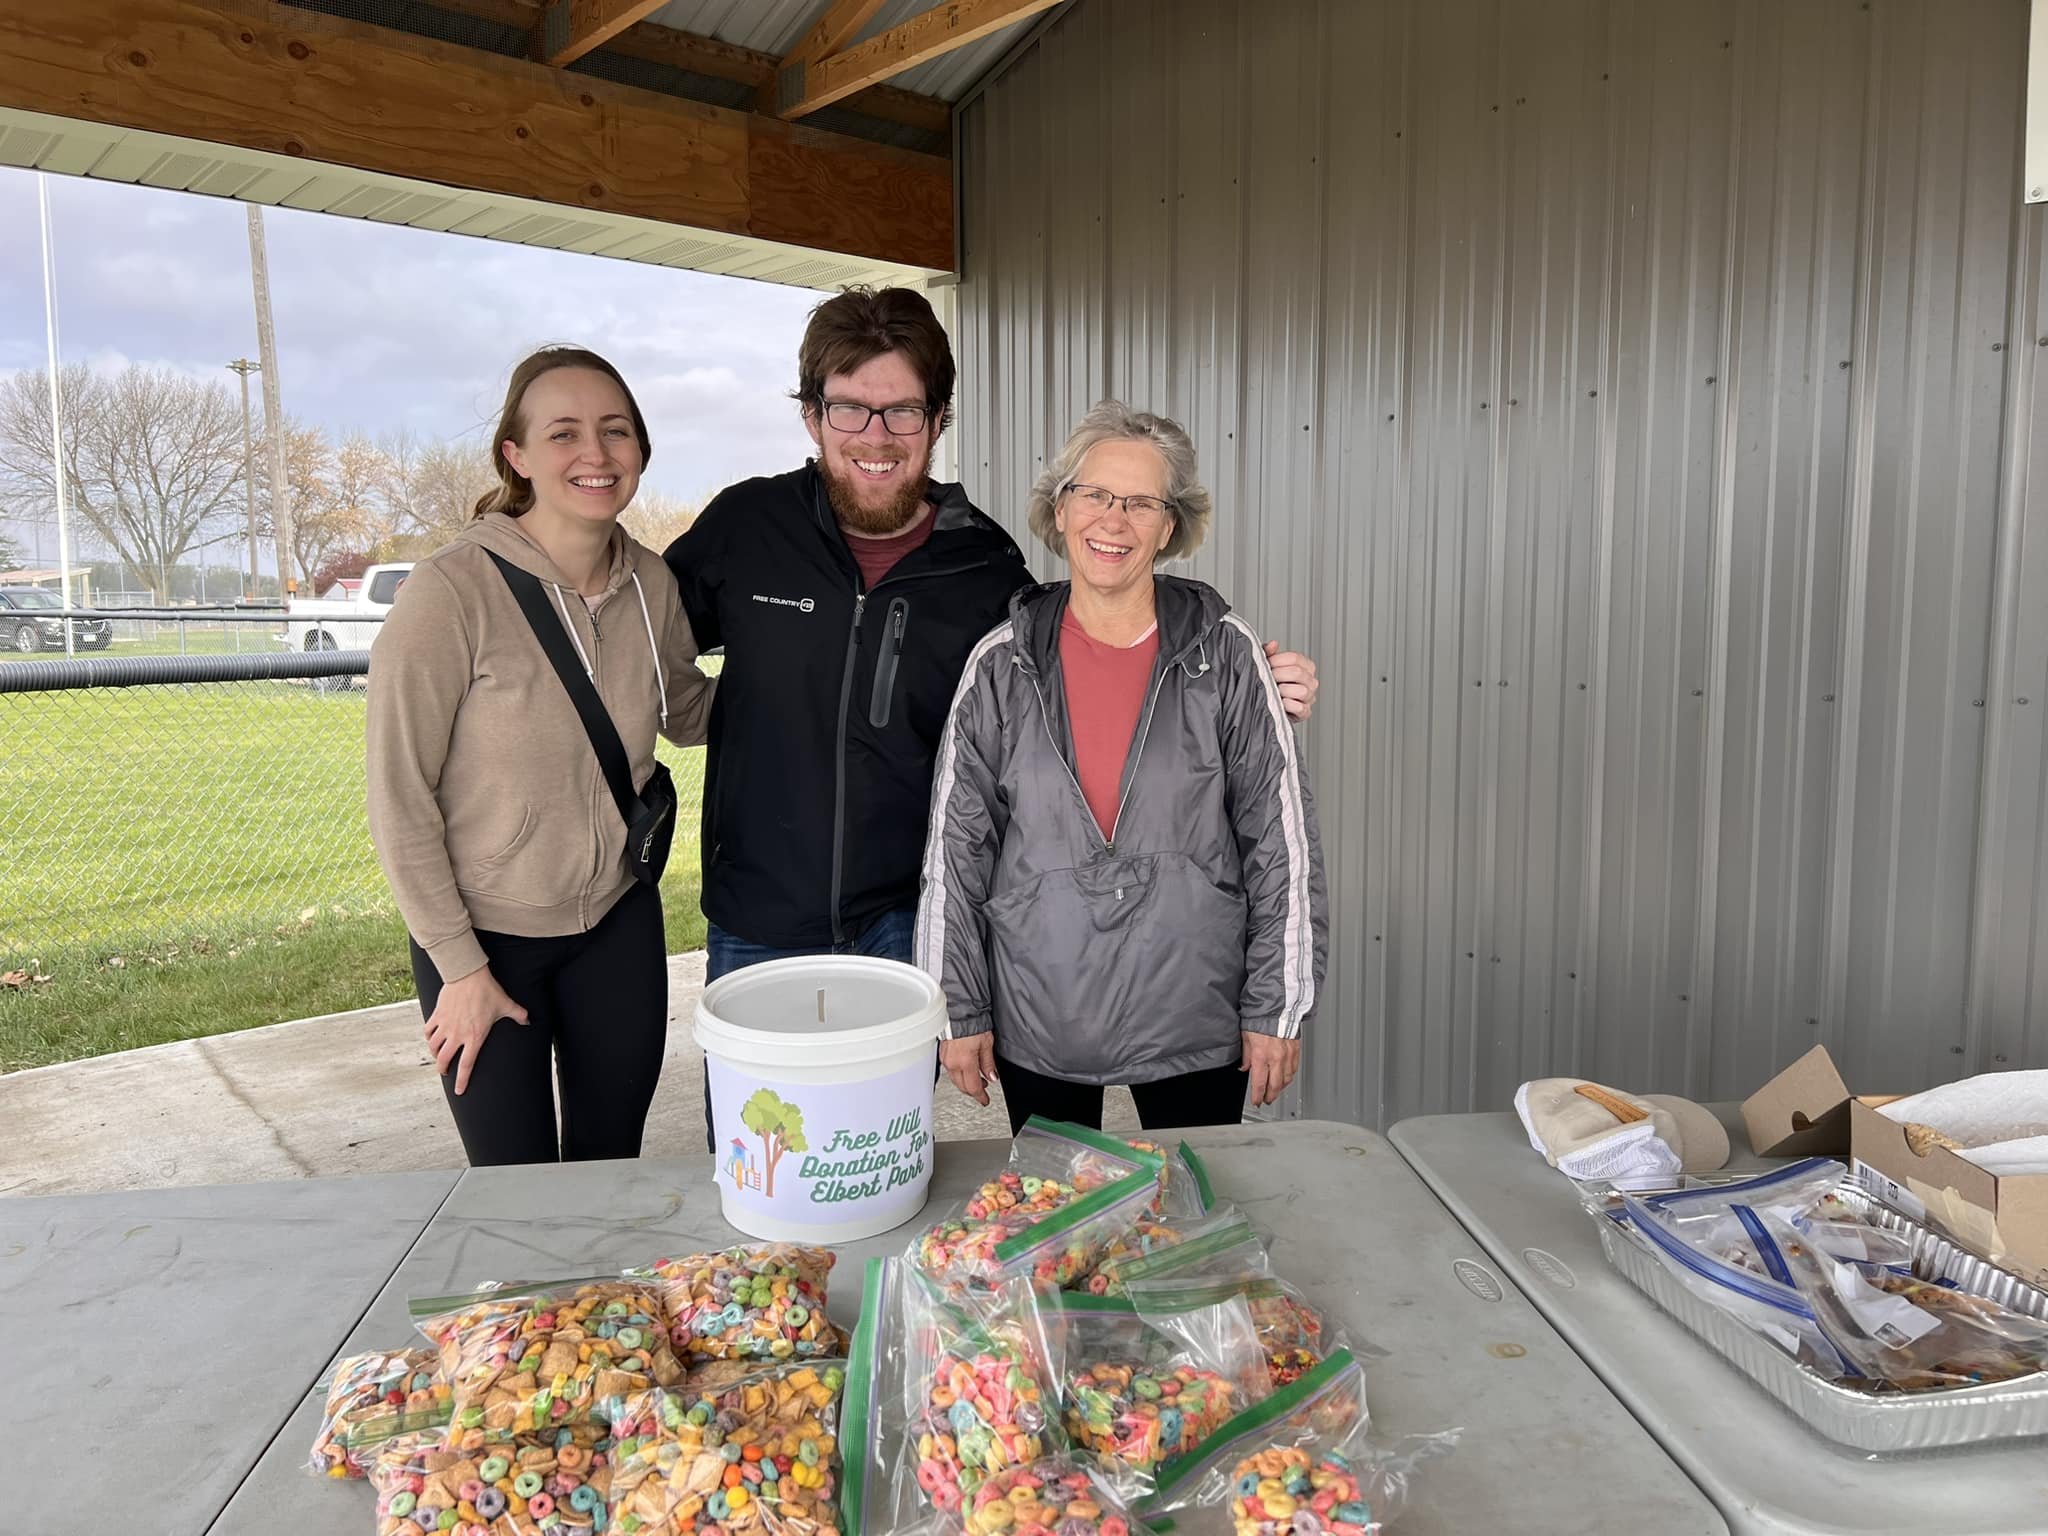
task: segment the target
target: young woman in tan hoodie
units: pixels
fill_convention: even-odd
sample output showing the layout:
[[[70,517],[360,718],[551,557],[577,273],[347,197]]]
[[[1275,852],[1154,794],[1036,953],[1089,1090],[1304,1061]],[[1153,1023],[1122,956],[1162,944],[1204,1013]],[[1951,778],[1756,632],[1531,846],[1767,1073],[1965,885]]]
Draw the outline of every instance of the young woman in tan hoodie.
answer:
[[[411,935],[411,959],[430,1044],[469,1160],[475,1165],[635,1156],[664,1056],[667,1004],[664,930],[658,890],[628,872],[625,823],[570,695],[493,556],[537,578],[618,732],[637,792],[653,772],[656,731],[683,746],[704,742],[712,691],[667,567],[617,525],[652,451],[643,417],[624,381],[606,360],[578,348],[543,348],[514,369],[492,451],[499,480],[461,536],[413,568],[373,648],[368,691],[368,808],[373,841]]]

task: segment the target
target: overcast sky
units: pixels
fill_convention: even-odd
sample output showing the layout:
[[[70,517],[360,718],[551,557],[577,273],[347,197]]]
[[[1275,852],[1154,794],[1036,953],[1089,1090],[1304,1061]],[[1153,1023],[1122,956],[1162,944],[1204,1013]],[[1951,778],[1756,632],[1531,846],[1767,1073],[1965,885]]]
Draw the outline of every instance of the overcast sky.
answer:
[[[788,393],[804,317],[821,296],[811,291],[395,227],[326,215],[273,209],[264,216],[285,411],[340,436],[406,429],[433,438],[486,430],[495,418],[509,368],[526,349],[549,340],[585,343],[609,357],[632,384],[648,420],[656,451],[646,482],[653,489],[695,502],[736,479],[797,466],[810,447]],[[110,369],[130,361],[169,366],[238,387],[227,361],[258,355],[249,277],[246,212],[239,202],[67,176],[50,176],[62,357]],[[0,370],[42,369],[46,354],[35,173],[0,167]]]

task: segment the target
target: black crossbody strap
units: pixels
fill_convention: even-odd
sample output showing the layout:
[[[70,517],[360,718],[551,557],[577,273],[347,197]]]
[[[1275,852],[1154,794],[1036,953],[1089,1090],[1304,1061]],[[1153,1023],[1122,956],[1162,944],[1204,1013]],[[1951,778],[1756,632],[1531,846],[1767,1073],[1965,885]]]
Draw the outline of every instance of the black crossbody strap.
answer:
[[[493,552],[487,551],[500,571],[562,681],[580,717],[624,822],[630,827],[638,800],[632,784],[629,762],[615,726],[563,627],[563,619],[548,601],[539,579]]]

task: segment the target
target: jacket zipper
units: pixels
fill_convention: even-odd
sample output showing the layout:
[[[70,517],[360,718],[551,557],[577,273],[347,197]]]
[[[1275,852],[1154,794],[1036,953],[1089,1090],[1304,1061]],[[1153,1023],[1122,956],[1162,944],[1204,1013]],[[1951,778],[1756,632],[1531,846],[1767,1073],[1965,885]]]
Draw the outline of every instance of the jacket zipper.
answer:
[[[1148,696],[1137,737],[1126,765],[1126,790],[1121,794],[1109,837],[1104,839],[1066,752],[1053,734],[1041,678],[1035,667],[1029,670],[1040,707],[1043,726],[1057,757],[1066,769],[1088,826],[1102,846],[1105,855],[1114,856],[1116,832],[1120,829],[1121,816],[1128,797],[1128,784],[1135,782],[1135,769],[1149,735],[1149,726],[1167,673],[1175,663],[1162,669]]]
[[[859,634],[868,593],[857,592],[850,626],[839,699],[835,759],[835,791],[834,832],[830,897],[832,934],[835,945],[846,943],[841,908],[844,855],[847,726],[852,683],[857,659]]]
[[[906,599],[898,597],[891,601],[888,611],[886,637],[878,660],[871,697],[869,723],[879,729],[887,726],[891,717],[894,684],[904,646],[908,604]]]
[[[845,852],[844,847],[847,733],[852,682],[857,661],[859,636],[865,605],[872,591],[856,591],[853,616],[850,626],[840,694],[835,747],[835,787],[830,904],[831,929],[835,946],[846,942],[841,909]],[[896,581],[913,581],[960,574],[990,564],[986,558],[963,564],[899,576],[893,572],[876,585],[876,591]]]

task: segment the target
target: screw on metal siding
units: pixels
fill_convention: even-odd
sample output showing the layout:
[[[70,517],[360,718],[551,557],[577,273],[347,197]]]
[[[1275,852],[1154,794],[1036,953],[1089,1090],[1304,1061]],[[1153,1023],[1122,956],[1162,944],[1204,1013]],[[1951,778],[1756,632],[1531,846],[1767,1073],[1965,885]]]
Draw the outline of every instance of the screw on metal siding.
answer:
[[[1805,1020],[1808,1027],[1818,1027],[1820,1021],[1816,1018],[1810,1017]]]
[[[1576,685],[1578,691],[1587,691],[1588,684],[1581,682]]]
[[[1696,698],[1703,696],[1703,689],[1696,688],[1692,690],[1692,696]]]
[[[1836,696],[1832,693],[1827,693],[1822,696],[1823,702],[1834,702]]]
[[[1843,360],[1838,363],[1838,368],[1844,370],[1848,369],[1851,366],[1849,360]]]
[[[2003,350],[2003,342],[1996,342],[1992,344],[1991,349],[1995,353]]]
[[[1577,980],[1577,975],[1576,971],[1570,971],[1568,974],[1568,979]]]
[[[1498,687],[1505,689],[1508,685],[1508,679],[1500,679],[1498,683]]]
[[[1508,403],[1512,407],[1518,406],[1519,403],[1518,398],[1511,398]]]
[[[1960,1055],[1964,1053],[1964,1048],[1960,1045],[1955,1045],[1950,1048],[1952,1054]]]
[[[1972,700],[1972,706],[1976,708],[1983,708],[1986,701],[1982,698],[1977,698]]]
[[[1716,376],[1707,376],[1704,382],[1709,386],[1716,384]]]
[[[2017,703],[2022,706],[2028,705],[2030,701],[2028,697],[2022,696],[2017,699]]]
[[[1993,1057],[1994,1064],[2002,1065],[2006,1063],[2007,1058],[2001,1054],[1995,1054]]]
[[[1679,1001],[1684,1002],[1689,1002],[1689,996],[1686,994],[1679,994]]]
[[[1597,398],[1598,393],[1597,389],[1589,390],[1589,398]]]

